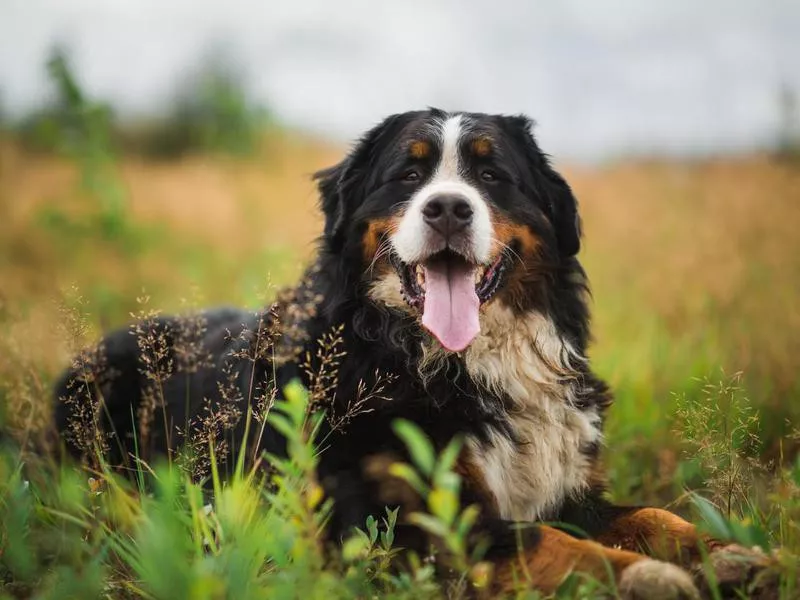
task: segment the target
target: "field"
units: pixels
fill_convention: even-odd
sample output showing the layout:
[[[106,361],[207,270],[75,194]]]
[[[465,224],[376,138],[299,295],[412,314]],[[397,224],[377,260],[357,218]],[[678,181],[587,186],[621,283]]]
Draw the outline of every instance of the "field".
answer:
[[[702,523],[690,491],[712,500],[718,510],[705,526],[749,544],[800,551],[800,309],[800,170],[794,165],[752,156],[690,163],[657,161],[619,162],[590,168],[559,164],[580,200],[585,233],[582,257],[592,283],[595,339],[590,355],[597,371],[611,383],[616,399],[607,428],[606,460],[615,501],[666,505]],[[310,173],[337,160],[345,149],[288,133],[273,132],[255,157],[237,159],[208,155],[158,163],[130,157],[103,163],[100,186],[85,163],[24,151],[10,139],[0,144],[0,395],[7,427],[18,440],[40,440],[50,415],[48,385],[76,349],[146,309],[169,311],[226,303],[257,307],[296,278],[311,254],[320,223]],[[296,481],[283,494],[307,505],[256,514],[266,498],[245,481],[220,494],[216,524],[208,525],[191,498],[197,490],[170,471],[160,471],[166,502],[131,500],[122,483],[108,476],[100,493],[75,474],[54,472],[64,491],[48,495],[45,477],[35,499],[21,500],[15,453],[2,464],[2,520],[21,518],[25,526],[0,528],[0,589],[15,597],[63,597],[55,590],[73,586],[76,596],[179,597],[171,586],[184,586],[194,598],[250,597],[269,590],[283,597],[373,595],[378,588],[397,596],[436,596],[439,592],[422,567],[405,578],[375,575],[389,559],[379,543],[333,567],[324,565],[311,539],[317,527],[315,505]],[[265,587],[237,588],[229,571],[246,547],[246,531],[273,532],[282,527],[281,534],[296,545],[282,579],[268,579],[277,571],[261,568],[278,546],[262,546],[262,563],[254,566],[255,549],[242,580],[262,582]],[[234,550],[219,548],[207,558],[197,537],[218,537],[225,527]],[[175,582],[158,575],[159,560],[175,569]],[[782,593],[788,599],[799,593],[793,577],[787,577]],[[278,516],[299,516],[291,532]],[[226,503],[248,509],[225,516]],[[798,565],[782,554],[788,572]],[[290,593],[294,584],[308,593]],[[58,530],[61,547],[51,541]]]

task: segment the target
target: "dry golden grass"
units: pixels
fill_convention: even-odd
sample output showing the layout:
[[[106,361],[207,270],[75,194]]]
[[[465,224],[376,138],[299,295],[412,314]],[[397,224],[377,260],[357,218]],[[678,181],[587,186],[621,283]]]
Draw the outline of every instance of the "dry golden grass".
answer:
[[[586,258],[595,288],[600,345],[615,337],[607,315],[615,313],[610,303],[615,301],[635,312],[654,313],[673,336],[693,335],[701,343],[704,336],[721,336],[722,353],[716,358],[719,366],[769,378],[777,393],[798,392],[797,357],[800,352],[800,312],[797,308],[800,291],[800,170],[759,157],[739,160],[720,160],[699,164],[625,164],[593,172],[574,172],[571,180],[582,202],[586,233]]]
[[[309,243],[319,231],[320,221],[315,208],[315,192],[309,174],[339,158],[336,149],[302,139],[286,138],[270,139],[263,160],[245,163],[206,157],[196,157],[170,163],[148,163],[133,159],[122,161],[119,175],[128,194],[132,218],[141,223],[160,224],[170,236],[195,239],[219,246],[221,252],[236,256],[242,256],[267,246],[290,247],[307,254]],[[69,161],[25,154],[11,144],[4,144],[0,149],[0,229],[4,252],[14,253],[0,265],[0,276],[12,282],[5,294],[39,292],[50,286],[51,291],[77,275],[69,269],[52,270],[58,262],[47,254],[51,249],[35,227],[37,210],[48,205],[57,205],[78,216],[90,206],[78,191],[79,175]],[[108,277],[101,264],[96,271]],[[108,271],[121,265],[107,265]],[[156,262],[165,262],[163,255]]]

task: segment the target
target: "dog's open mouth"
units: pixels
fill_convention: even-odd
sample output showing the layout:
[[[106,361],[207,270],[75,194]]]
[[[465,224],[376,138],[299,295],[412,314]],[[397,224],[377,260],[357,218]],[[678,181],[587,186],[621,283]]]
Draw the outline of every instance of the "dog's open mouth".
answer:
[[[495,294],[501,285],[510,261],[509,252],[502,252],[490,265],[476,265],[455,252],[444,250],[417,264],[405,264],[396,255],[392,254],[392,263],[401,279],[403,296],[409,305],[422,311],[422,325],[433,334],[446,349],[456,352],[464,350],[479,332],[479,308]]]

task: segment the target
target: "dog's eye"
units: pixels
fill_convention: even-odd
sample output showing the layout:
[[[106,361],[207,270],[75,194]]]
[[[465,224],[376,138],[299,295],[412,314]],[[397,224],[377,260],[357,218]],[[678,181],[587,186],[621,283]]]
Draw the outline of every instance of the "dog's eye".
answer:
[[[488,182],[494,182],[498,180],[497,174],[493,171],[489,169],[483,169],[480,173],[480,177],[483,181]]]
[[[421,177],[419,171],[415,170],[416,169],[412,169],[407,171],[403,174],[402,179],[405,182],[415,182],[419,181]]]

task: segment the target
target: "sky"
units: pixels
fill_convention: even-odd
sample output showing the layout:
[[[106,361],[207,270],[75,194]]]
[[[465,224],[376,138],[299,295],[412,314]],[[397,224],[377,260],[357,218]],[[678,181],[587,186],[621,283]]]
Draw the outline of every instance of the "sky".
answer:
[[[280,2],[185,0],[0,0],[0,96],[5,110],[16,115],[46,102],[49,88],[43,66],[52,45],[58,43],[68,47],[81,82],[91,95],[110,101],[122,114],[145,115],[158,111],[205,56],[222,51],[242,69],[248,90],[287,124],[339,139],[350,139],[390,113],[432,105],[455,110],[524,113],[536,119],[540,145],[551,154],[590,159],[633,153],[688,155],[746,151],[773,143],[780,124],[779,91],[783,85],[800,92],[800,0],[565,0],[547,2],[527,0],[284,0]]]

